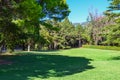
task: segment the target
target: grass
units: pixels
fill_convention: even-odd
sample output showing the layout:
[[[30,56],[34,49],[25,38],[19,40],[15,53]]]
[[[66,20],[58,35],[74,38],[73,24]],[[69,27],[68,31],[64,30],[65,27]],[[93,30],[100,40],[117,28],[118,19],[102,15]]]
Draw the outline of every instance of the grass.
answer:
[[[115,50],[120,51],[120,47],[114,46],[108,46],[96,45],[84,45],[81,47],[87,48],[100,49],[104,50],[102,49],[107,50]]]
[[[119,80],[120,78],[120,51],[106,50],[95,49],[83,48],[79,48],[75,49],[70,49],[66,50],[41,52],[33,51],[29,53],[25,52],[20,52],[15,54],[17,55],[2,55],[0,56],[0,60],[8,61],[8,63],[6,64],[0,64],[0,80]]]

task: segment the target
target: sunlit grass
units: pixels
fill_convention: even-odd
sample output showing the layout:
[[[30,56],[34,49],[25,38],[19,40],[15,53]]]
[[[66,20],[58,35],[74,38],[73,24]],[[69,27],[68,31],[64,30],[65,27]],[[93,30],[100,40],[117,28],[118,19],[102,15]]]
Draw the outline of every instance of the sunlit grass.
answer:
[[[76,48],[78,49],[73,49],[54,51],[40,51],[25,52],[20,52],[15,54],[17,55],[11,55],[3,56],[5,55],[0,56],[0,60],[3,60],[11,62],[10,64],[1,64],[0,67],[0,80],[119,80],[120,78],[120,51],[106,50],[95,49],[83,48]]]

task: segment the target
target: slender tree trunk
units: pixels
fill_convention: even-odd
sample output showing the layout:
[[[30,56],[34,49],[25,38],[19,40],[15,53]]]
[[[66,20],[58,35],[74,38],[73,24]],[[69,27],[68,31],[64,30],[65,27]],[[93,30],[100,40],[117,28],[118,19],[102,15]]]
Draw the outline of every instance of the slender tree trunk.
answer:
[[[0,53],[2,53],[3,48],[4,50],[4,45],[2,44],[1,43],[0,49]]]
[[[81,47],[82,46],[81,39],[79,39],[78,43],[78,47]]]
[[[9,47],[7,48],[7,52],[11,53],[14,52],[14,47],[10,46],[12,47]]]
[[[40,44],[39,45],[39,50],[41,50],[42,49],[44,45]]]
[[[25,51],[25,43],[23,43],[22,46],[22,50]]]
[[[98,40],[96,38],[95,43],[95,45],[98,45]]]
[[[51,50],[52,48],[52,44],[49,44],[48,49]]]
[[[57,48],[57,43],[58,42],[54,41],[54,50],[58,49]]]
[[[31,47],[29,43],[28,46],[28,50],[26,51],[30,52],[30,47]]]
[[[2,46],[0,46],[0,53],[2,53]]]
[[[78,40],[79,38],[78,43],[78,47],[81,47],[82,45],[81,40],[81,36],[79,34],[79,36]]]

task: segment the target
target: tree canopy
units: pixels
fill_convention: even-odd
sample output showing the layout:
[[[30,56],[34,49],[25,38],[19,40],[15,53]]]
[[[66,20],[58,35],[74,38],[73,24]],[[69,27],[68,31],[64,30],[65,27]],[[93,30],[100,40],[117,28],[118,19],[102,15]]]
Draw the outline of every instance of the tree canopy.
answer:
[[[70,21],[67,16],[69,15],[70,11],[68,6],[66,2],[66,0],[0,0],[0,48],[5,47],[11,52],[18,46],[22,47],[24,51],[27,48],[29,52],[31,48],[32,49],[34,50],[47,49],[63,49],[77,47],[81,47],[83,43],[84,44],[95,45],[103,45],[120,46],[120,25],[119,27],[120,21],[120,12],[119,14],[120,6],[120,1],[118,0],[107,0],[110,2],[110,6],[108,6],[108,10],[104,11],[105,15],[100,15],[96,12],[89,12],[89,16],[87,20],[88,21],[83,24],[77,24],[77,25],[71,22]]]
[[[1,42],[4,42],[0,44],[4,45],[3,44],[3,43],[7,45],[7,47],[11,49],[14,48],[15,44],[18,44],[14,42],[18,42],[21,41],[19,33],[20,31],[20,34],[27,34],[29,35],[28,37],[30,38],[30,35],[29,34],[32,34],[39,33],[39,28],[40,30],[39,24],[46,22],[44,21],[50,19],[48,20],[54,19],[59,20],[59,21],[63,19],[67,16],[68,16],[70,11],[67,4],[66,5],[66,0],[49,0],[0,0],[0,24]],[[7,35],[10,33],[11,33],[11,35]],[[19,37],[20,38],[15,38],[15,37]],[[9,46],[12,45],[12,48]],[[33,38],[32,36],[31,38]],[[13,40],[14,38],[14,41]]]

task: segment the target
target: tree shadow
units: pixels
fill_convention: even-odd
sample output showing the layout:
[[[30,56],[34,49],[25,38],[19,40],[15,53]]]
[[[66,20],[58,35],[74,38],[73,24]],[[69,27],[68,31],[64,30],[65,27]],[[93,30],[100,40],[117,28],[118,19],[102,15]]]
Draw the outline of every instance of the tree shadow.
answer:
[[[33,77],[40,78],[58,77],[60,77],[70,75],[77,73],[78,73],[94,68],[93,66],[89,65],[90,63],[90,59],[88,59],[84,57],[73,57],[58,55],[50,55],[38,54],[40,55],[36,54],[26,54],[24,55],[15,55],[9,56],[11,55],[7,56],[0,56],[0,59],[10,61],[12,62],[12,64],[2,65],[0,65],[0,79],[3,80],[28,80],[28,79]]]

